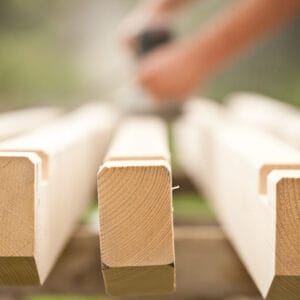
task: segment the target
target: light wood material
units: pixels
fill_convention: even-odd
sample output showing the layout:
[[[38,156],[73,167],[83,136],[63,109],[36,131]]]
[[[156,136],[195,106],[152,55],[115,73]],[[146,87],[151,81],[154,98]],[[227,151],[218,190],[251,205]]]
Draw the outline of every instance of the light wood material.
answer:
[[[210,118],[201,118],[205,111],[205,104],[204,100],[202,112],[194,110],[194,116],[189,118],[190,123],[183,119],[177,123],[177,150],[183,166],[187,172],[199,186],[205,185],[204,190],[210,199],[218,218],[227,234],[251,275],[263,296],[269,299],[298,299],[300,288],[300,240],[299,236],[300,228],[299,212],[300,190],[300,153],[280,140],[267,134],[234,124],[230,119],[222,118],[220,114]],[[185,137],[184,132],[189,132],[190,140],[195,139],[194,144],[198,151],[196,157],[189,146],[189,141]],[[210,149],[207,159],[211,162],[206,172],[203,165],[207,149]],[[201,132],[206,132],[207,139],[200,137]],[[194,167],[189,163],[193,154]],[[195,171],[202,170],[199,174]]]
[[[214,188],[212,169],[213,154],[212,143],[212,132],[213,126],[210,124],[216,124],[222,117],[221,105],[212,100],[202,98],[201,100],[196,98],[188,101],[183,108],[183,116],[178,120],[176,122],[173,127],[176,134],[174,141],[175,143],[175,150],[178,161],[181,165],[183,169],[192,180],[197,182],[197,187],[207,195],[210,195],[210,191]],[[184,150],[186,147],[188,154],[186,154]],[[188,172],[193,168],[194,172]],[[201,148],[201,152],[199,154],[199,147]]]
[[[112,295],[155,294],[174,291],[175,274],[174,269],[174,246],[172,210],[171,171],[168,152],[166,127],[160,120],[153,117],[142,117],[140,118],[130,118],[124,121],[116,135],[104,163],[101,167],[98,174],[98,191],[100,222],[100,238],[102,269],[107,292]]]
[[[230,95],[227,99],[227,113],[231,118],[239,123],[254,127],[260,130],[263,130],[278,137],[295,147],[300,148],[300,111],[296,108],[268,97],[252,93],[243,93],[241,92]]]
[[[217,299],[228,300],[235,296],[242,295],[241,299],[236,296],[235,300],[250,299],[245,297],[256,296],[258,292],[225,236],[218,226],[181,226],[175,228],[175,243],[177,283],[176,292],[172,294],[149,298],[153,299]],[[82,296],[104,294],[104,288],[99,270],[99,241],[98,226],[88,227],[79,227],[54,268],[45,284],[41,287],[11,288],[0,288],[0,298],[5,296],[9,299],[19,299],[27,295],[84,295]],[[148,295],[143,299],[149,299]]]
[[[170,156],[166,128],[164,124],[156,118],[150,117],[137,117],[127,119],[118,130],[110,147],[105,159],[106,161],[119,160],[163,160],[170,161]]]
[[[31,108],[13,111],[2,113],[0,115],[0,141],[26,132],[35,129],[39,126],[43,125],[50,121],[59,116],[60,110],[56,108],[48,107],[43,107],[45,108],[39,107],[41,108]]]
[[[0,261],[1,268],[0,277],[0,285],[38,285],[43,283],[47,277],[74,228],[84,209],[91,199],[95,190],[95,181],[97,170],[97,165],[100,161],[106,147],[110,133],[116,121],[116,113],[101,104],[90,104],[75,111],[44,127],[24,136],[6,141],[0,144]]]

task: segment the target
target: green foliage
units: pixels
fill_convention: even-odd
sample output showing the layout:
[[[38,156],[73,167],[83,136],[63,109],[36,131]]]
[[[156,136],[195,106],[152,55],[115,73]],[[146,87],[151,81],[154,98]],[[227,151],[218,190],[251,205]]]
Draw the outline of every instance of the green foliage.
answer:
[[[83,224],[95,224],[97,223],[99,218],[98,213],[98,208],[97,195],[95,198],[89,206],[85,211],[82,217],[81,222]]]
[[[39,25],[44,22],[45,18],[45,9],[49,8],[50,1],[22,0],[2,0],[0,3],[0,31],[13,31],[28,28]]]
[[[196,218],[200,221],[204,219],[206,220],[209,219],[213,220],[214,216],[212,212],[204,198],[195,193],[188,193],[180,192],[176,193],[175,191],[173,199],[174,211],[174,217],[187,219],[191,218],[195,219]]]
[[[0,96],[19,98],[24,100],[38,98],[44,98],[50,96],[60,96],[66,94],[76,83],[76,74],[71,58],[66,58],[55,45],[51,40],[51,36],[45,34],[36,30],[35,32],[27,32],[17,33],[13,35],[9,34],[0,34],[0,40],[2,45],[0,49]]]
[[[54,6],[58,1],[42,0],[44,1],[26,0],[5,0],[0,2],[0,92],[1,106],[11,108],[26,104],[33,104],[36,102],[50,102],[44,99],[58,99],[70,94],[74,93],[79,80],[73,57],[67,49],[57,27],[53,20],[54,10]]]

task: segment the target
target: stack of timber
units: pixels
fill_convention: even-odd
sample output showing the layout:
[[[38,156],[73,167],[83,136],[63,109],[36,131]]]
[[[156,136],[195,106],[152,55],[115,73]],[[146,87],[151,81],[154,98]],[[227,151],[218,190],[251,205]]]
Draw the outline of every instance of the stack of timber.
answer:
[[[98,192],[100,223],[101,266],[107,292],[112,295],[124,295],[159,294],[173,292],[175,284],[175,268],[172,202],[172,181],[171,176],[170,157],[168,146],[166,126],[159,119],[152,117],[134,117],[126,120],[122,123],[109,150],[104,163],[101,167],[98,174]]]
[[[268,299],[284,299],[293,300],[299,299],[300,291],[300,183],[300,152],[282,140],[267,133],[245,126],[232,117],[230,113],[215,103],[202,99],[188,104],[185,115],[175,124],[176,146],[179,159],[186,172],[211,200],[212,205],[223,228],[263,296]]]
[[[30,133],[0,143],[0,263],[1,267],[0,278],[0,285],[39,285],[44,282],[73,231],[85,207],[93,195],[98,164],[108,142],[109,137],[117,119],[117,114],[107,106],[95,103],[83,107],[45,126]]]

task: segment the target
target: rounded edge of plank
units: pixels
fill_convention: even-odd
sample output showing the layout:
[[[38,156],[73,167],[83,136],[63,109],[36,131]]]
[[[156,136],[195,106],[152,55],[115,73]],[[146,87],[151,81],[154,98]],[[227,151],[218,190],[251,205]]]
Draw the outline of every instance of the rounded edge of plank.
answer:
[[[41,285],[35,254],[35,248],[34,244],[35,234],[35,219],[34,215],[38,190],[37,189],[37,182],[39,179],[39,172],[41,172],[41,160],[39,156],[34,153],[10,152],[5,153],[0,153],[0,214],[0,225],[1,229],[0,236],[1,243],[0,252],[0,262],[1,266],[0,279],[0,285],[14,286],[19,285]]]

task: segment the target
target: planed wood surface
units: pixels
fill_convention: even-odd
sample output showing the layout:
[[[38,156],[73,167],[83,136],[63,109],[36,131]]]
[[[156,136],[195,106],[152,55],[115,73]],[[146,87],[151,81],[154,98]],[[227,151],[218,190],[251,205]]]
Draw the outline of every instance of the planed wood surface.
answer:
[[[290,105],[280,102],[277,100],[264,96],[252,93],[236,93],[229,96],[226,101],[227,105],[226,107],[227,113],[232,119],[239,123],[254,127],[260,130],[263,130],[271,134],[280,138],[298,149],[300,148],[300,111],[296,108]]]
[[[146,117],[135,117],[129,118],[119,127],[106,155],[105,161],[122,160],[164,160],[169,161],[170,157],[167,134],[167,130],[165,124],[154,117]]]
[[[100,221],[100,240],[102,271],[107,292],[112,295],[123,295],[158,294],[174,291],[175,283],[175,267],[173,225],[171,178],[171,168],[169,162],[169,155],[166,128],[162,121],[153,117],[133,117],[124,121],[116,135],[109,150],[104,163],[101,167],[98,174],[98,197]]]
[[[180,226],[175,228],[175,241],[177,284],[176,292],[174,294],[155,297],[151,297],[150,299],[200,299],[230,300],[261,299],[257,298],[258,292],[225,236],[218,226]],[[82,226],[76,232],[61,256],[46,282],[42,287],[10,288],[0,288],[0,298],[19,299],[27,295],[100,295],[104,293],[104,288],[99,271],[99,235],[97,226]],[[149,299],[149,296],[134,298],[135,299]]]
[[[104,105],[95,103],[82,107],[50,124],[25,135],[0,143],[0,263],[1,267],[0,278],[0,285],[40,285],[45,281],[60,253],[72,233],[77,222],[92,197],[95,190],[95,182],[97,167],[102,157],[110,135],[118,115],[112,110]]]
[[[13,111],[2,113],[0,115],[0,140],[5,140],[3,139],[11,138],[19,134],[21,134],[34,129],[51,121],[55,118],[59,116],[60,110],[56,108],[48,107],[42,107],[38,108],[30,108]]]
[[[299,212],[300,190],[300,152],[279,139],[265,133],[254,130],[235,122],[223,112],[224,118],[220,106],[214,117],[209,115],[213,114],[211,110],[207,110],[207,116],[202,118],[208,103],[200,99],[198,104],[203,110],[194,110],[193,116],[186,115],[176,124],[177,146],[178,156],[185,170],[200,188],[204,186],[204,191],[208,196],[222,226],[262,294],[266,299],[287,299],[291,300],[299,298],[300,276],[300,239],[299,235],[300,225]],[[189,147],[189,142],[193,140],[193,147]],[[186,137],[185,132],[190,132]]]

